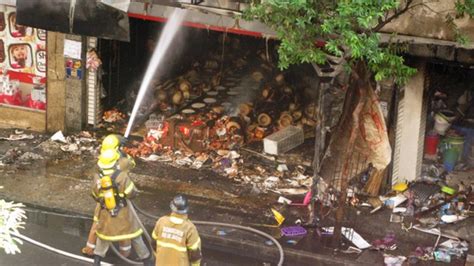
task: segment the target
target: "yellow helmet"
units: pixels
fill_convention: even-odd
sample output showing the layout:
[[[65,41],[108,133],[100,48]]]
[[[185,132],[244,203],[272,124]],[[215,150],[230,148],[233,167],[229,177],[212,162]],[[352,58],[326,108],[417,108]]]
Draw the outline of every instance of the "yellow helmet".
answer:
[[[107,149],[109,150],[102,151],[100,155],[99,156],[98,163],[97,163],[100,168],[105,169],[109,169],[115,166],[116,163],[120,156],[119,152],[115,149]]]
[[[114,134],[109,134],[111,135],[106,136],[102,142],[101,149],[101,153],[109,149],[118,149],[120,145],[120,140],[118,135]]]

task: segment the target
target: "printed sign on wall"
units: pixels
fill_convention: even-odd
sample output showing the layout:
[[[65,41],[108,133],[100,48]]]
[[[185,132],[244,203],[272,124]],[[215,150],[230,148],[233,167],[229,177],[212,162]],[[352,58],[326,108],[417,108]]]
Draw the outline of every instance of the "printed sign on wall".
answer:
[[[16,11],[14,7],[0,5],[0,67],[5,67],[10,70],[18,72],[33,74],[38,76],[45,77],[46,75],[46,31],[16,24]]]

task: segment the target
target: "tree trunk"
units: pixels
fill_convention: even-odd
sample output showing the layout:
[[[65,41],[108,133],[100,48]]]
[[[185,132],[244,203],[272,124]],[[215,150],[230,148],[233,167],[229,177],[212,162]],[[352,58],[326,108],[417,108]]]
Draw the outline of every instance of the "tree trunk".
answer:
[[[341,120],[345,120],[345,122],[351,125],[349,138],[344,155],[341,161],[343,166],[342,169],[340,193],[338,200],[338,208],[336,212],[333,240],[333,245],[339,246],[341,242],[341,230],[345,215],[344,211],[346,203],[348,182],[350,178],[350,171],[352,155],[354,150],[355,142],[359,129],[359,117],[362,110],[367,89],[371,89],[368,71],[365,62],[359,61],[352,70],[349,87],[349,90],[346,97],[351,97],[350,99],[346,99],[346,102]],[[334,138],[338,136],[338,134],[333,134]],[[343,130],[342,126],[337,129],[339,130]],[[353,104],[347,104],[351,102]],[[340,123],[341,126],[344,123]]]

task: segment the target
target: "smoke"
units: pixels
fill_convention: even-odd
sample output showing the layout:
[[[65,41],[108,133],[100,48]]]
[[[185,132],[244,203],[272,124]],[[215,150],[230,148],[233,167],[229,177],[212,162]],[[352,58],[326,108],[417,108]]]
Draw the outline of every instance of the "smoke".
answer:
[[[231,107],[227,110],[226,114],[232,117],[238,115],[240,110],[239,109],[239,105],[242,103],[253,103],[258,96],[260,89],[259,83],[254,80],[250,75],[246,75],[241,81],[235,88],[229,88],[229,92],[235,91],[238,95],[228,97],[230,98]]]

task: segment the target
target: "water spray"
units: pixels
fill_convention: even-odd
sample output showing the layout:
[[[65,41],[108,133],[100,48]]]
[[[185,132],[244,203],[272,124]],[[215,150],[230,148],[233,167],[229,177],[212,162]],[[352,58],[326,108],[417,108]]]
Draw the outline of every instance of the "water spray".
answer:
[[[179,29],[179,27],[185,16],[186,11],[182,9],[175,9],[171,15],[163,30],[161,34],[158,42],[156,46],[142,82],[140,86],[136,101],[135,102],[124,137],[127,138],[130,133],[135,119],[142,101],[145,96],[153,77],[161,62],[172,41]]]

